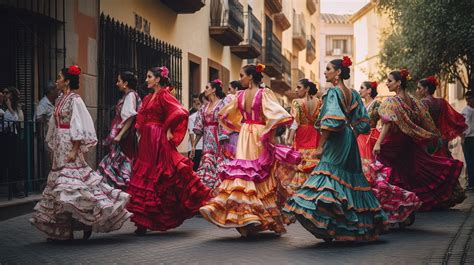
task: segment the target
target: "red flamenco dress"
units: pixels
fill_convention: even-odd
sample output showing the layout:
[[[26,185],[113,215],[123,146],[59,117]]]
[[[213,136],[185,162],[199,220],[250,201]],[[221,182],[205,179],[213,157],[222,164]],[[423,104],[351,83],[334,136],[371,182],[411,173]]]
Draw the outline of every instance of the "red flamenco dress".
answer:
[[[379,130],[376,128],[378,122],[380,118],[378,114],[378,110],[381,103],[377,100],[373,100],[366,108],[370,119],[369,123],[371,128],[370,134],[361,134],[357,137],[357,141],[362,162],[363,173],[367,176],[369,173],[370,169],[369,165],[374,161],[373,149],[378,138],[380,134]]]
[[[384,123],[391,123],[392,125],[381,145],[381,150],[376,159],[384,165],[392,168],[389,181],[391,185],[395,185],[412,192],[416,193],[423,203],[420,210],[429,210],[442,207],[445,203],[451,199],[454,189],[458,183],[458,179],[463,165],[461,161],[453,159],[430,155],[426,150],[426,146],[439,138],[439,133],[425,106],[418,100],[410,96],[409,102],[405,102],[400,96],[395,96],[385,100],[380,107],[379,112],[381,119]]]
[[[161,90],[144,98],[142,106],[137,116],[136,127],[140,135],[137,158],[133,168],[133,177],[126,192],[132,196],[127,209],[134,214],[131,220],[135,223],[138,228],[159,231],[164,231],[177,227],[182,224],[184,220],[190,218],[196,214],[201,206],[210,198],[210,189],[206,187],[192,170],[192,162],[177,151],[176,147],[183,139],[186,133],[188,118],[188,111],[173,97],[168,88],[162,88]],[[168,129],[172,135],[172,139],[168,141],[167,136]]]
[[[434,154],[432,155],[448,158],[453,158],[449,149],[449,142],[462,135],[467,128],[464,116],[456,111],[445,99],[439,98],[435,98],[431,95],[430,95],[422,99],[423,104],[427,107],[432,118],[436,126],[439,130],[441,134],[441,139],[440,143],[428,147],[428,152]],[[455,188],[451,199],[445,203],[445,208],[451,207],[464,201],[467,197],[459,181]]]

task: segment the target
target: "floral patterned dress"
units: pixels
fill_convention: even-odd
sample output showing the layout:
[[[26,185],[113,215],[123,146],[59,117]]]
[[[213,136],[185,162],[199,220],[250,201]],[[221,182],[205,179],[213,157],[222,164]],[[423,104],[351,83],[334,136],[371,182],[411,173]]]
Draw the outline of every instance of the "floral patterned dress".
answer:
[[[97,143],[96,135],[92,119],[83,101],[79,95],[71,92],[58,98],[54,113],[50,121],[46,140],[49,146],[53,151],[53,163],[42,198],[36,205],[31,223],[52,239],[69,239],[73,230],[82,229],[84,225],[92,226],[93,232],[107,232],[119,229],[122,225],[131,215],[125,208],[129,198],[128,194],[106,184],[102,176],[91,169],[84,159],[84,154]],[[73,162],[68,162],[68,155],[73,147],[73,141],[80,141],[80,148],[76,158]]]
[[[224,100],[219,100],[211,111],[209,102],[200,109],[195,122],[195,126],[193,130],[196,135],[201,135],[203,139],[203,148],[201,160],[197,173],[203,183],[210,188],[214,189],[221,183],[219,175],[219,171],[224,160],[223,157],[222,147],[219,140],[222,133],[218,121],[218,113],[225,105]]]
[[[108,183],[113,186],[124,190],[127,186],[132,175],[132,164],[136,157],[137,141],[136,131],[134,127],[135,122],[133,121],[131,126],[119,143],[114,143],[113,140],[121,131],[126,121],[130,119],[134,119],[137,114],[141,101],[138,95],[135,91],[130,91],[121,98],[118,102],[115,109],[116,113],[115,117],[112,122],[111,130],[104,144],[109,146],[109,153],[103,158],[98,167],[98,171],[107,178]]]

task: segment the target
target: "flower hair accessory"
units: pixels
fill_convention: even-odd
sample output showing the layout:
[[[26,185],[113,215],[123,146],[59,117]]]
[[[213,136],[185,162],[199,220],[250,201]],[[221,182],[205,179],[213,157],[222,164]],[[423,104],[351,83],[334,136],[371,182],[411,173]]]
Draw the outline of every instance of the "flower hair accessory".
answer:
[[[347,56],[343,56],[342,63],[342,64],[344,67],[348,67],[352,65],[352,63],[351,59]]]
[[[375,88],[373,89],[377,88],[378,84],[376,81],[374,81],[370,83],[371,88]]]
[[[258,73],[262,73],[264,71],[265,67],[265,65],[263,64],[259,64],[261,63],[257,64],[256,69],[256,70]]]
[[[216,79],[211,82],[214,83],[219,84],[219,86],[222,86],[223,83],[220,79]]]
[[[161,72],[161,76],[166,78],[170,78],[167,76],[169,75],[169,71],[167,67],[165,66],[161,66],[160,68]]]
[[[68,69],[68,74],[77,76],[81,74],[81,69],[76,65],[71,65]]]
[[[403,68],[401,69],[400,70],[400,75],[403,77],[407,80],[411,80],[412,78],[409,71],[407,70],[409,69]]]
[[[438,83],[435,77],[434,76],[430,76],[425,79],[429,82],[427,83],[429,83],[434,86],[437,86],[438,84]]]

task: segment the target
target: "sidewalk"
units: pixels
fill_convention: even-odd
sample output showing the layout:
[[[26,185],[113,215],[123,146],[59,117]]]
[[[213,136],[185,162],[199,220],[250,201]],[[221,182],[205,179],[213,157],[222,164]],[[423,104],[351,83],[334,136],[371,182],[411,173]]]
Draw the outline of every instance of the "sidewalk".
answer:
[[[0,198],[0,221],[2,221],[22,215],[32,212],[33,208],[38,200],[41,198],[41,194],[29,194],[29,196],[22,198],[13,198],[12,200],[8,200],[5,196]]]

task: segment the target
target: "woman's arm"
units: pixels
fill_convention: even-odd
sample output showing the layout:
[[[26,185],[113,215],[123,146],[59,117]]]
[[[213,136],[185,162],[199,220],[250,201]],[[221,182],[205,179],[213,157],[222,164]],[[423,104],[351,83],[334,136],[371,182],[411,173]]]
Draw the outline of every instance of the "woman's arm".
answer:
[[[323,152],[323,148],[325,143],[329,136],[331,132],[328,130],[322,129],[321,132],[321,137],[319,141],[319,144],[316,150],[316,154],[317,158],[321,158]]]
[[[120,142],[120,141],[123,136],[131,126],[133,122],[134,118],[129,118],[124,124],[124,125],[120,131],[114,139],[115,142]]]
[[[374,146],[373,152],[374,156],[376,156],[381,153],[380,152],[381,147],[381,143],[384,139],[389,131],[392,125],[391,126],[391,122],[384,122],[382,126],[381,132],[379,138],[378,138],[376,143]]]

